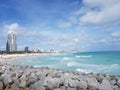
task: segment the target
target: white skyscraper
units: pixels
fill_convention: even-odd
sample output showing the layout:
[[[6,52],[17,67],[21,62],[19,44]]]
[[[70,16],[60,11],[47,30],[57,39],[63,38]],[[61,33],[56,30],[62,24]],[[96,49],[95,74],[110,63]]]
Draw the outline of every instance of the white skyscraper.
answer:
[[[17,51],[17,50],[16,37],[14,32],[13,31],[9,31],[8,34],[7,38],[6,51],[10,51],[9,52],[13,51]]]

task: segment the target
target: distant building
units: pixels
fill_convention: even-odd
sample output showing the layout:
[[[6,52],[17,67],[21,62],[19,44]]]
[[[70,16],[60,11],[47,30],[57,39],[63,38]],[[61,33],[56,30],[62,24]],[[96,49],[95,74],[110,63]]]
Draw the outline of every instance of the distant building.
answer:
[[[27,45],[25,48],[25,52],[28,52],[29,51],[29,47]]]
[[[13,51],[17,51],[17,50],[16,37],[14,32],[10,31],[9,30],[7,37],[7,38],[6,51],[10,52]]]

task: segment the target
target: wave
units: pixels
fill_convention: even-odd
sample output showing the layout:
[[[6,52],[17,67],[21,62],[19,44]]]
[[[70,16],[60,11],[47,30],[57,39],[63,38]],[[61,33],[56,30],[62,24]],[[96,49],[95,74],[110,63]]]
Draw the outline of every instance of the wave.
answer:
[[[75,71],[80,72],[82,72],[89,73],[93,71],[89,70],[77,68]]]
[[[76,55],[75,57],[78,58],[91,58],[92,56],[93,55],[89,55],[83,56],[82,55],[80,56]]]
[[[113,64],[109,65],[99,64],[101,65],[93,64],[86,64],[74,62],[71,62],[67,63],[68,68],[69,67],[73,66],[78,67],[86,68],[95,69],[93,68],[102,69],[108,69],[113,68],[111,69],[116,69],[120,67],[119,64]]]
[[[75,62],[70,62],[66,65],[69,66],[79,66],[79,63]]]
[[[63,57],[63,60],[71,60],[73,58]]]
[[[43,67],[40,65],[34,65],[35,68],[39,67]]]

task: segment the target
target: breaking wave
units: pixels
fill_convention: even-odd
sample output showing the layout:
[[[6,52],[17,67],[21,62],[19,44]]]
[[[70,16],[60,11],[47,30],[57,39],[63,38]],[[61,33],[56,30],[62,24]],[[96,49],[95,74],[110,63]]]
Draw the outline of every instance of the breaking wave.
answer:
[[[71,60],[73,58],[63,57],[63,60]]]
[[[75,57],[78,58],[91,58],[92,56],[93,55],[89,55],[83,56],[82,55],[80,56],[76,55]]]

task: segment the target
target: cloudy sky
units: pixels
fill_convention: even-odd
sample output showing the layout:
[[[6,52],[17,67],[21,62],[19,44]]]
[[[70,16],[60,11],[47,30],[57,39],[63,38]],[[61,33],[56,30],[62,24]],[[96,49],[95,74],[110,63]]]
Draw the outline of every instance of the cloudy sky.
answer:
[[[0,0],[0,50],[5,50],[7,32],[9,31],[13,31],[16,33],[17,39],[18,50],[23,50],[25,46],[29,46],[31,50],[32,49],[40,48],[41,49],[49,49],[68,50],[77,49],[83,51],[113,51],[120,50],[120,0],[68,0]]]

